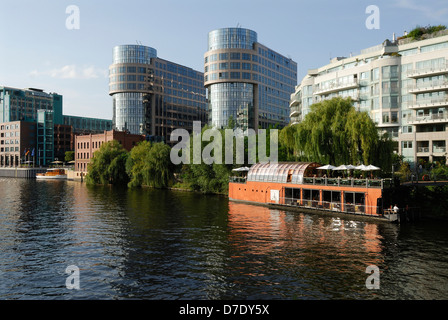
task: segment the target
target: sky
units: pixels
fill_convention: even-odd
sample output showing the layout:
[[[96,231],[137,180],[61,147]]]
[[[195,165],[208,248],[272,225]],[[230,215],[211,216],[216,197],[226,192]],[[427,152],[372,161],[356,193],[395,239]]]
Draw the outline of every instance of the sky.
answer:
[[[328,64],[331,58],[359,54],[361,50],[381,43],[395,33],[397,37],[417,26],[448,24],[448,0],[307,0],[220,0],[128,0],[124,1],[112,0],[69,1],[61,0],[1,0],[0,21],[0,85],[19,88],[39,88],[47,92],[55,92],[64,96],[64,114],[112,119],[112,99],[108,94],[108,69],[112,61],[112,48],[117,45],[128,44],[140,44],[155,48],[160,58],[184,65],[203,72],[208,32],[221,28],[237,26],[255,31],[258,35],[258,42],[298,62],[298,84],[309,70]],[[69,6],[76,6],[79,11],[79,24],[73,29],[75,14]],[[376,6],[377,11],[365,10],[371,5]]]

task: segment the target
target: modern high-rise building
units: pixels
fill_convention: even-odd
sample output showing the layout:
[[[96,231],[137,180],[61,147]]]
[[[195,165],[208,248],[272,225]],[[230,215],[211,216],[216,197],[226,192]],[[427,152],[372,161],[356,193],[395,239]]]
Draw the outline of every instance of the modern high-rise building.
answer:
[[[15,121],[24,121],[33,122],[37,121],[39,110],[45,110],[54,112],[54,124],[62,124],[63,118],[62,120],[63,97],[56,93],[47,93],[40,89],[30,88],[24,89],[20,89],[9,87],[4,87],[0,86],[0,123]]]
[[[289,124],[289,101],[297,82],[297,63],[290,59],[259,43],[257,37],[257,33],[251,30],[240,28],[225,28],[212,31],[208,34],[208,51],[204,54],[205,72],[204,82],[208,92],[209,106],[209,124],[215,127],[221,128],[229,125],[229,119],[233,118],[237,127],[243,130],[250,129],[266,128],[273,124],[283,126]]]
[[[445,159],[448,138],[448,30],[426,35],[424,40],[416,40],[406,37],[386,41],[379,45],[362,50],[360,54],[349,57],[341,57],[332,59],[329,64],[319,68],[310,70],[296,88],[295,93],[291,95],[290,108],[291,123],[297,123],[303,120],[313,103],[339,96],[352,98],[355,107],[360,111],[367,111],[381,132],[386,132],[395,142],[395,150],[404,156],[405,160],[413,164],[421,160],[433,162]]]
[[[45,167],[55,160],[63,160],[65,151],[73,150],[73,135],[103,132],[112,128],[112,120],[91,118],[63,115],[63,96],[55,93],[47,93],[43,90],[34,88],[22,89],[0,86],[0,124],[3,131],[0,136],[0,166],[16,167],[27,163]],[[64,134],[60,131],[64,126]],[[15,135],[12,140],[10,134]],[[66,144],[68,139],[70,143]]]
[[[120,45],[113,48],[113,62],[110,68],[110,82],[109,93],[113,99],[113,123],[114,129],[128,132],[132,134],[142,134],[152,139],[169,142],[171,132],[177,128],[183,128],[191,132],[193,128],[193,121],[200,121],[205,124],[207,118],[206,93],[203,84],[203,73],[192,69],[157,57],[156,49],[140,45]]]

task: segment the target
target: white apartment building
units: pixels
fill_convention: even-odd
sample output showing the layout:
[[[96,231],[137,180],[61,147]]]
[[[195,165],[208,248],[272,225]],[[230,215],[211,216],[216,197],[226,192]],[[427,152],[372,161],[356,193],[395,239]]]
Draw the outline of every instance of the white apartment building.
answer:
[[[363,50],[358,56],[333,58],[328,65],[309,71],[291,96],[290,111],[290,119],[292,124],[302,121],[310,109],[311,104],[337,96],[351,97],[357,110],[367,111],[382,132],[387,132],[396,143],[395,150],[404,156],[405,160],[414,165],[420,159],[427,161],[439,161],[445,157],[448,137],[448,29],[431,35],[425,35],[427,39],[417,41],[407,38],[387,40],[382,44]]]

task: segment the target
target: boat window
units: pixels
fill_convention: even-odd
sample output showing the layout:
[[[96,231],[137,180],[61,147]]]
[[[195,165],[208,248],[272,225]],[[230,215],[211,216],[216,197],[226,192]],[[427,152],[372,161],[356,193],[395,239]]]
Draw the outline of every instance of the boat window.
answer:
[[[313,172],[314,168],[320,165],[316,163],[303,163],[300,162],[296,163],[271,163],[263,164],[259,163],[252,166],[249,171],[247,176],[249,181],[271,182],[275,182],[284,183],[289,182],[298,184],[302,182],[306,172]]]

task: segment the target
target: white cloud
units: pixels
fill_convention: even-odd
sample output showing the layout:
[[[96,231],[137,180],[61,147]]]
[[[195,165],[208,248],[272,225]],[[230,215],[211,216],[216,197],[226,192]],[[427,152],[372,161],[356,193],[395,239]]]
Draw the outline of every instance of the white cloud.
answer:
[[[42,71],[34,70],[29,73],[30,77],[44,76],[48,76],[52,78],[59,79],[94,79],[102,77],[106,78],[108,74],[108,70],[101,69],[93,66],[89,66],[79,67],[75,65],[65,65],[65,66],[58,68],[51,69],[46,71]]]
[[[424,1],[419,2],[416,4],[414,0],[399,0],[395,3],[398,7],[411,10],[418,11],[424,15],[428,18],[436,19],[441,21],[445,19],[448,15],[448,9],[446,5],[446,0],[432,2],[431,4],[426,5]]]

